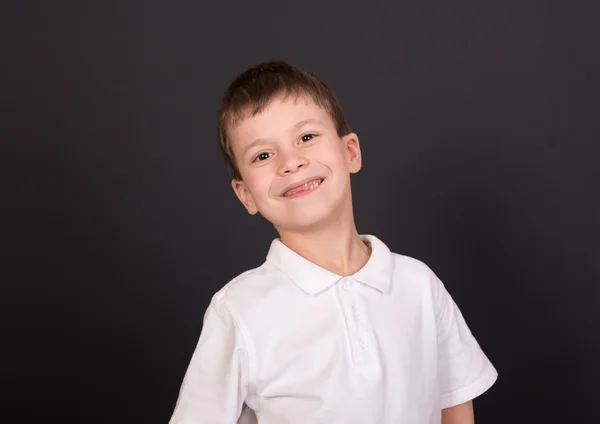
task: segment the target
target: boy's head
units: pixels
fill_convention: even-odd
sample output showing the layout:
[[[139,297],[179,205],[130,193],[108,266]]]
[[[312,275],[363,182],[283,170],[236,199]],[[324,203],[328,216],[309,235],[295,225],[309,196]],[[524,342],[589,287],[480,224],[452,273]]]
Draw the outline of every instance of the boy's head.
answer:
[[[259,212],[279,230],[297,230],[307,226],[313,227],[339,215],[346,209],[351,213],[350,173],[358,172],[362,164],[357,134],[351,133],[338,100],[326,84],[313,75],[285,62],[273,61],[257,65],[240,74],[230,85],[223,99],[218,116],[218,133],[220,145],[232,176],[232,185],[239,199],[251,214]]]

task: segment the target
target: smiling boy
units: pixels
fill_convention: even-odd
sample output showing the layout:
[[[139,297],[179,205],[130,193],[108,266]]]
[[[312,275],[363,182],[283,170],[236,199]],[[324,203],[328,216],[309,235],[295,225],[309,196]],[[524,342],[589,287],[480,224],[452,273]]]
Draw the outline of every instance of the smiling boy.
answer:
[[[246,403],[259,423],[385,424],[389,423],[448,424],[470,424],[474,422],[472,400],[490,388],[497,379],[497,371],[482,351],[442,282],[426,265],[415,259],[393,253],[378,237],[359,233],[354,222],[350,177],[361,169],[362,161],[358,136],[350,130],[338,101],[329,88],[315,76],[283,61],[260,64],[245,71],[232,82],[221,104],[218,127],[220,143],[232,176],[232,187],[249,214],[262,214],[278,231],[263,264],[236,277],[215,294],[205,314],[202,332],[186,373],[170,424],[236,423]]]

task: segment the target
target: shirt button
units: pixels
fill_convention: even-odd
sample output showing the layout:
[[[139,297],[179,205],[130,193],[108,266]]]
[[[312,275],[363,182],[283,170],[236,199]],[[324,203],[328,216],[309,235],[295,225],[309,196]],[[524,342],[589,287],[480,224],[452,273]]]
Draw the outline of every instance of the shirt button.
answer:
[[[359,345],[363,348],[369,347],[368,346],[368,342],[364,339],[360,339],[359,341]]]
[[[349,289],[351,288],[352,284],[353,283],[349,280],[344,280],[343,284],[343,288],[348,290]]]
[[[359,317],[360,315],[360,311],[355,305],[352,310],[355,317]]]

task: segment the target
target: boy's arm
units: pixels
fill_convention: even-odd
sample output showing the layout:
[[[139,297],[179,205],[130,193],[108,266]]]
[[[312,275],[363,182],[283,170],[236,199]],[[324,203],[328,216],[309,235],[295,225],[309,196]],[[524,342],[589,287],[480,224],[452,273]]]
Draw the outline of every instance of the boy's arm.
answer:
[[[474,424],[474,416],[473,405],[472,400],[452,407],[450,407],[442,410],[442,424]]]
[[[248,355],[244,339],[229,310],[221,303],[213,300],[206,311],[201,334],[184,377],[174,411],[169,422],[171,424],[191,424],[212,423],[235,424],[240,416],[241,410],[248,391]]]
[[[431,272],[431,286],[436,319],[438,346],[438,369],[441,388],[441,410],[449,409],[444,414],[449,417],[468,415],[472,405],[465,405],[489,389],[495,383],[498,373],[481,348],[467,325],[461,312],[441,281]]]

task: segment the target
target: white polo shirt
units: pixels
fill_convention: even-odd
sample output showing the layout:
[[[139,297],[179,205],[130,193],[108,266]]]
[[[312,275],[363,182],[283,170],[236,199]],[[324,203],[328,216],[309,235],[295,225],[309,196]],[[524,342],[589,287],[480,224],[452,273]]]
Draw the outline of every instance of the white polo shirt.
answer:
[[[456,305],[442,283],[426,265],[412,258],[392,253],[383,242],[371,235],[361,235],[362,239],[371,246],[372,252],[367,264],[352,277],[343,277],[330,272],[305,259],[275,239],[262,266],[244,273],[230,282],[214,296],[205,314],[203,329],[183,382],[170,424],[215,424],[236,423],[244,401],[254,411],[260,424],[334,424],[441,423],[441,409],[467,402],[490,388],[497,378],[497,372],[472,335]]]

